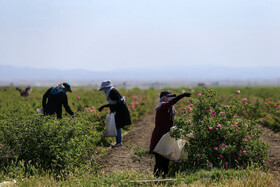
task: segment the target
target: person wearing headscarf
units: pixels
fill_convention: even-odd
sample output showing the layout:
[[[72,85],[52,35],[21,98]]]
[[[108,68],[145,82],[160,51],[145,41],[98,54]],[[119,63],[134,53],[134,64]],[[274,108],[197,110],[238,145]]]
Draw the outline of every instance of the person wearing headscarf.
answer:
[[[176,95],[171,93],[169,90],[165,90],[160,93],[160,101],[156,108],[155,127],[153,131],[150,143],[150,152],[154,154],[155,156],[155,161],[156,161],[154,169],[154,177],[158,177],[163,174],[163,178],[164,177],[166,176],[168,172],[169,160],[166,158],[157,153],[153,152],[157,144],[163,135],[170,131],[170,129],[173,125],[173,122],[176,112],[174,105],[181,99],[185,97],[189,97],[192,95],[189,93],[184,93],[177,96]]]
[[[122,146],[122,137],[121,130],[124,126],[132,124],[131,123],[131,119],[129,111],[125,101],[125,98],[120,94],[116,88],[114,88],[110,80],[106,80],[101,83],[99,90],[100,91],[104,91],[104,93],[108,102],[108,104],[100,106],[98,111],[102,111],[105,107],[109,107],[110,109],[110,113],[115,112],[115,122],[117,131],[116,144],[111,147],[113,148],[121,146]]]
[[[43,96],[42,103],[44,115],[51,115],[56,114],[58,119],[61,119],[62,117],[62,104],[67,112],[72,116],[75,115],[68,104],[67,92],[72,92],[71,87],[69,83],[62,83],[58,85],[59,86],[49,88],[45,93]]]

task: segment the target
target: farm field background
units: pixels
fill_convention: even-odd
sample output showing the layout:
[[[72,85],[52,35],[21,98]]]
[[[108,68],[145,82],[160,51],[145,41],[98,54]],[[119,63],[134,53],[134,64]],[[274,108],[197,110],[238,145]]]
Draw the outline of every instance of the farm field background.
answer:
[[[0,182],[16,180],[18,185],[52,186],[57,185],[82,185],[89,186],[95,184],[125,186],[142,184],[140,180],[154,180],[152,174],[146,174],[129,171],[104,174],[100,171],[101,166],[99,161],[106,157],[114,138],[103,137],[105,126],[104,119],[109,111],[105,110],[101,112],[97,110],[99,106],[107,102],[103,93],[93,88],[73,88],[73,93],[68,94],[68,102],[75,115],[74,119],[65,113],[62,120],[58,120],[54,117],[45,117],[36,113],[36,109],[42,106],[42,96],[48,88],[33,88],[30,97],[21,97],[14,87],[0,87],[0,94],[0,168]],[[267,127],[279,135],[280,125],[279,117],[280,102],[279,95],[280,87],[216,87],[212,89],[195,88],[191,89],[186,88],[170,89],[174,93],[179,94],[185,91],[192,93],[192,98],[181,101],[176,104],[177,114],[176,122],[178,129],[184,124],[183,130],[187,132],[195,122],[206,125],[194,117],[200,112],[208,112],[205,116],[209,115],[208,122],[215,129],[224,128],[224,124],[217,127],[212,125],[222,118],[218,117],[231,110],[232,116],[225,117],[228,121],[241,120],[234,128],[230,126],[223,132],[228,132],[232,130],[236,133],[236,126],[240,127],[238,133],[230,136],[237,135],[244,139],[238,141],[238,145],[248,149],[243,153],[237,153],[236,160],[231,158],[232,152],[222,153],[222,148],[217,157],[221,157],[217,162],[210,160],[209,154],[197,153],[190,155],[185,163],[185,167],[179,167],[175,164],[171,165],[170,181],[159,183],[157,185],[178,185],[182,184],[205,185],[242,185],[277,186],[274,180],[280,175],[274,175],[269,168],[269,159],[267,151],[268,146],[258,139],[261,133],[260,125]],[[158,96],[161,90],[151,89],[140,89],[136,88],[131,90],[120,89],[120,93],[125,97],[132,118],[133,124],[153,110],[158,101]],[[147,147],[138,148],[132,147],[139,163],[151,155],[147,153]],[[224,142],[224,135],[222,130],[218,129],[214,137],[219,137]],[[207,110],[203,108],[199,108],[203,103],[208,106]],[[229,140],[224,147],[233,147]],[[205,129],[205,135],[209,136],[210,129]],[[128,132],[133,129],[134,125],[124,130]],[[230,108],[228,106],[235,106],[237,110]],[[215,106],[209,106],[209,103],[215,103]],[[241,122],[244,118],[250,122]],[[175,135],[184,135],[174,131]],[[251,153],[249,143],[253,145]],[[246,130],[248,123],[251,130]],[[244,160],[239,162],[239,157]],[[277,163],[279,171],[279,159]],[[187,149],[191,153],[193,150]]]

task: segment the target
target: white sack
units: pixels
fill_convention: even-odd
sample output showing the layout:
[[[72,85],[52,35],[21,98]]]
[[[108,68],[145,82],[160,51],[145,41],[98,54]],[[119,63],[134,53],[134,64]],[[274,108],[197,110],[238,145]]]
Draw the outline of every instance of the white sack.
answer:
[[[104,135],[110,137],[116,137],[117,135],[117,133],[115,121],[115,113],[109,113],[106,118],[105,123],[106,121],[106,129]]]
[[[175,140],[177,139],[171,137],[169,132],[162,136],[160,140],[157,144],[154,150],[154,152],[155,152],[168,159],[177,162],[179,162],[185,158],[186,158],[187,155],[184,150],[184,147],[188,140],[179,139]]]

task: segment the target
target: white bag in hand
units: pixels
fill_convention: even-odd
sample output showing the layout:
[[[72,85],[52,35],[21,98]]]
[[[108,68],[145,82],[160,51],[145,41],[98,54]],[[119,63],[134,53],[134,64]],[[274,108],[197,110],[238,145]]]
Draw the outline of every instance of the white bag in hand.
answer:
[[[117,132],[115,122],[115,113],[109,113],[106,118],[105,123],[106,121],[106,129],[104,135],[110,137],[115,137],[117,136]]]
[[[172,138],[169,133],[169,132],[163,135],[153,151],[170,160],[177,162],[179,162],[184,159],[187,155],[184,150],[184,147],[188,140],[178,139]]]
[[[44,109],[42,108],[37,108],[36,110],[38,114],[43,114],[44,113]]]

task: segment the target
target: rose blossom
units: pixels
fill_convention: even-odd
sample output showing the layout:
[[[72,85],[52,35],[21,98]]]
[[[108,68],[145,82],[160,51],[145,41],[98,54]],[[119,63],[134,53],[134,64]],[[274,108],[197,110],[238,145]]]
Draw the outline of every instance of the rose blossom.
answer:
[[[212,127],[209,127],[209,130],[212,130]]]
[[[247,101],[247,98],[244,98],[243,101]]]
[[[228,162],[225,162],[225,169],[228,169]]]
[[[240,90],[237,90],[237,93],[240,93]]]
[[[198,94],[198,98],[199,97],[203,94]]]
[[[221,124],[218,124],[217,126],[218,128],[221,127]]]

